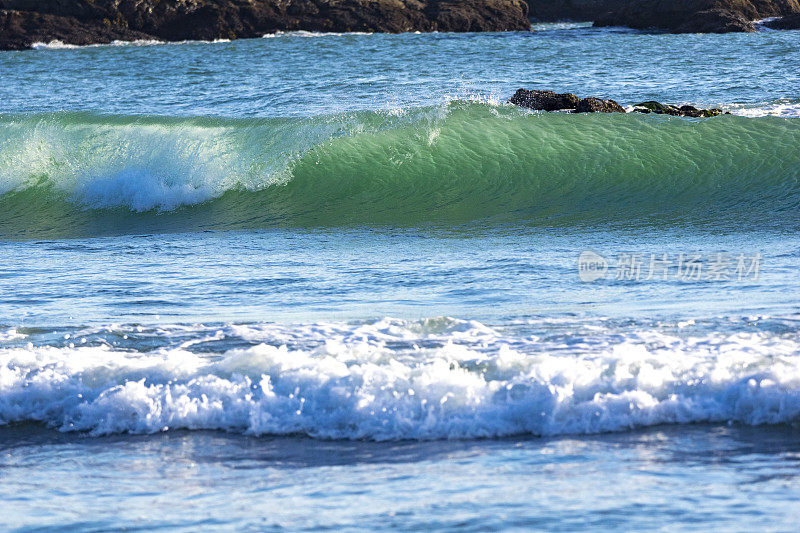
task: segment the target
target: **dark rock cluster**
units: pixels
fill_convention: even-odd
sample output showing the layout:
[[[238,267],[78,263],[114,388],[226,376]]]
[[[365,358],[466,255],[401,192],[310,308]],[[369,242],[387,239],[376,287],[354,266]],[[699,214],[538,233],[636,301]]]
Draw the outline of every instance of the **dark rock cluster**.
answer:
[[[531,109],[547,111],[570,111],[576,113],[601,112],[605,113],[620,112],[625,113],[624,108],[614,100],[602,99],[591,97],[582,99],[571,93],[556,93],[552,91],[546,91],[519,89],[509,101],[510,103]]]
[[[608,113],[626,113],[625,109],[615,100],[590,97],[582,99],[571,93],[558,93],[547,90],[534,90],[518,89],[514,95],[509,99],[509,103],[534,110],[549,111],[566,111],[576,113],[589,113],[593,112]],[[696,118],[717,116],[724,112],[717,108],[707,109],[699,109],[689,105],[678,106],[651,101],[635,104],[633,112],[661,114]]]
[[[602,99],[593,97],[589,97],[581,100],[574,112],[579,113],[590,113],[594,112],[607,113],[625,113],[625,109],[620,104],[613,100],[609,99]]]
[[[553,91],[544,91],[520,89],[511,98],[509,102],[516,105],[536,110],[550,111],[567,110],[575,110],[580,102],[580,98],[571,93],[566,93],[560,94]]]
[[[646,113],[663,114],[675,116],[691,117],[696,118],[717,116],[724,112],[718,108],[704,109],[699,109],[689,105],[677,106],[666,104],[667,105],[654,101],[648,101],[634,105],[634,112]]]
[[[778,20],[769,26],[778,29],[790,29],[794,27],[791,23],[792,17],[800,13],[800,0],[590,0],[528,0],[533,18],[544,20],[554,20],[569,19],[593,21],[595,26],[625,26],[636,29],[655,29],[678,33],[707,33],[756,32],[755,20],[771,17],[786,17],[787,22],[785,26]]]
[[[394,33],[416,31],[468,32],[473,31],[528,31],[531,25],[527,16],[528,6],[523,0],[73,0],[0,0],[0,49],[25,49],[35,42],[48,42],[56,39],[72,44],[107,43],[114,40],[157,39],[169,41],[250,38],[282,30],[301,30],[327,32],[345,32],[354,31]]]

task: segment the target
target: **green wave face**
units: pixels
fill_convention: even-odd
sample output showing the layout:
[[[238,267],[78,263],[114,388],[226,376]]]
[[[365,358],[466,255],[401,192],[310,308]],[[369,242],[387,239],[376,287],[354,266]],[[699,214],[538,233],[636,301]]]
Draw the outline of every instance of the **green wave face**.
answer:
[[[63,237],[137,232],[308,226],[461,224],[475,221],[559,225],[666,220],[672,222],[726,221],[741,224],[797,226],[797,209],[800,198],[800,119],[724,117],[693,120],[662,116],[537,114],[510,107],[456,101],[447,105],[397,112],[361,112],[322,117],[237,120],[113,117],[66,114],[0,117],[0,236],[4,238]]]

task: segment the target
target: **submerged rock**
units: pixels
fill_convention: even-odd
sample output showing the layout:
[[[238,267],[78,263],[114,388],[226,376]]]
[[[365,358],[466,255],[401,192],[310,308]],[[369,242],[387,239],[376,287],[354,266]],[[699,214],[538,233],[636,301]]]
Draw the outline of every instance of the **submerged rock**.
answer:
[[[702,117],[711,117],[719,115],[724,112],[718,108],[706,109],[699,109],[689,105],[677,106],[666,104],[667,105],[654,101],[648,101],[634,105],[633,112],[646,113],[663,114],[675,116],[699,118]]]
[[[613,100],[609,99],[602,99],[590,97],[581,100],[574,112],[577,113],[588,113],[592,112],[609,113],[625,113],[625,109],[620,104]]]
[[[553,91],[544,91],[519,89],[509,101],[510,102],[519,106],[537,110],[549,111],[568,110],[573,110],[577,108],[580,100],[577,96],[571,93],[556,93]]]

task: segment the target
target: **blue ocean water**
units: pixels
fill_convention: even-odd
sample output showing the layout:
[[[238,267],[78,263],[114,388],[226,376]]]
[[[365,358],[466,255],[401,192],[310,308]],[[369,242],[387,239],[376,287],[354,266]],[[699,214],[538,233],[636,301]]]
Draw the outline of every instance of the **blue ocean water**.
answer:
[[[364,529],[690,529],[700,527],[792,529],[798,517],[797,427],[800,410],[800,316],[798,312],[800,135],[797,31],[771,31],[742,35],[666,35],[563,24],[535,26],[535,32],[499,34],[322,35],[299,32],[233,42],[139,43],[77,48],[50,43],[25,52],[0,52],[0,429],[3,527],[14,530],[205,529],[233,530]],[[626,107],[643,100],[722,107],[731,114],[704,120],[657,116],[541,114],[503,103],[520,86],[615,98]]]

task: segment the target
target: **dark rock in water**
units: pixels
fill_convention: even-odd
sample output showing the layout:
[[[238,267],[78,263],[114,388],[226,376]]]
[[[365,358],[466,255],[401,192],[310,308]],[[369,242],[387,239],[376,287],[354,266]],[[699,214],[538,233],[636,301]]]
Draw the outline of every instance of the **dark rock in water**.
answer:
[[[549,91],[518,89],[516,93],[509,99],[509,103],[536,110],[551,111],[570,110],[575,113],[626,113],[625,109],[615,100],[591,97],[580,99],[575,95],[570,93],[561,94]],[[716,116],[722,114],[722,110],[717,108],[707,109],[701,109],[688,105],[678,106],[652,101],[637,103],[634,107],[634,112],[645,113],[662,114],[674,116],[699,118]]]
[[[708,117],[717,116],[724,113],[720,108],[703,109],[698,109],[692,106],[684,105],[679,108],[680,116],[693,117],[693,118]]]
[[[558,94],[553,91],[543,91],[519,89],[509,101],[510,103],[535,110],[553,111],[564,110],[572,110],[576,109],[580,101],[576,95],[569,93]]]
[[[680,112],[677,107],[669,105],[665,105],[655,101],[648,101],[634,105],[634,112],[646,113],[665,114],[679,116]]]
[[[354,31],[395,33],[414,31],[470,32],[475,31],[529,31],[530,24],[527,14],[528,7],[524,0],[466,0],[457,2],[448,0],[122,0],[0,0],[0,49],[23,49],[38,41],[47,42],[58,39],[70,44],[106,43],[113,40],[158,39],[170,41],[251,38],[282,30],[302,30],[326,32],[345,32]]]
[[[626,26],[637,29],[655,29],[680,33],[700,32],[705,33],[752,32],[756,30],[753,20],[776,16],[785,16],[800,13],[800,2],[795,0],[593,0],[528,0],[532,17],[544,20],[570,19],[592,21],[598,26]]]
[[[617,112],[625,113],[624,109],[616,101],[591,97],[582,99],[571,93],[557,93],[549,91],[519,89],[509,100],[510,103],[535,110],[554,111],[569,110],[575,112],[602,112],[606,113]]]
[[[577,113],[589,113],[593,112],[606,113],[625,113],[624,108],[614,100],[590,97],[581,100],[574,112]]]
[[[781,18],[764,23],[765,26],[772,29],[781,29],[783,30],[800,29],[800,13],[792,15],[786,16]]]
[[[716,108],[708,109],[698,109],[692,106],[686,105],[679,107],[672,105],[667,105],[654,101],[647,101],[635,105],[633,112],[646,113],[663,114],[675,116],[700,118],[698,117],[711,117],[719,115],[724,112],[720,109]]]

